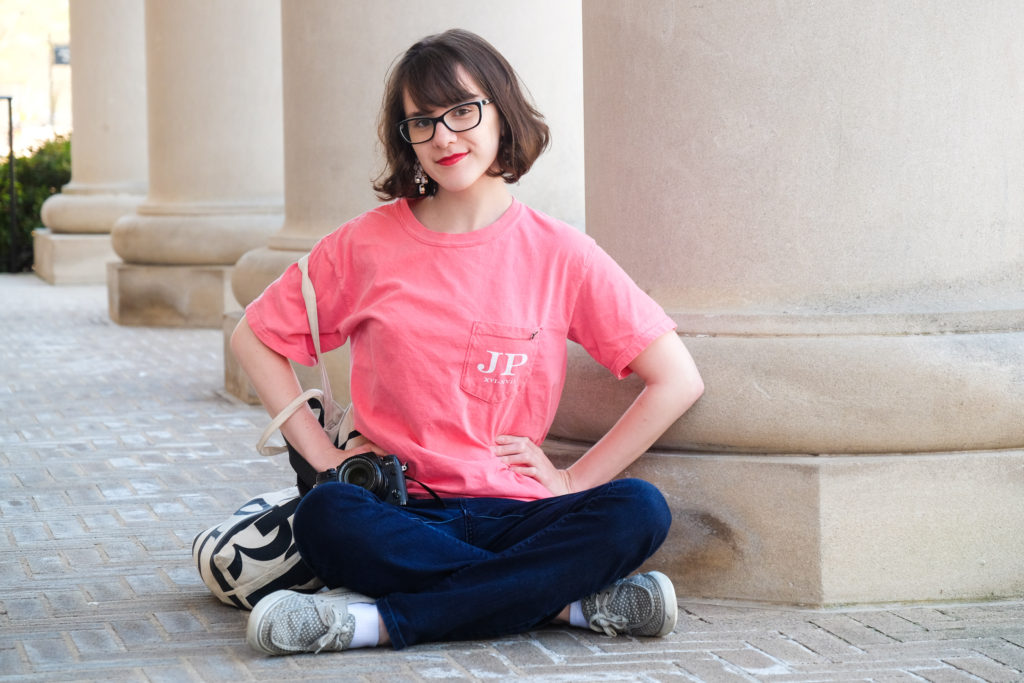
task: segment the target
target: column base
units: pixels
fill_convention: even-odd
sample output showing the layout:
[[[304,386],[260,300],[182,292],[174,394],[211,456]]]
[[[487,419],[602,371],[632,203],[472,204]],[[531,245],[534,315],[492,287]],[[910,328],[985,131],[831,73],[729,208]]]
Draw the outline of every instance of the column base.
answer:
[[[106,282],[107,263],[119,260],[111,245],[110,234],[74,234],[54,233],[45,227],[33,231],[34,264],[33,269],[38,276],[52,285],[102,284]]]
[[[117,262],[108,264],[107,274],[109,313],[112,320],[120,325],[205,328],[221,329],[225,311],[239,308],[230,290],[231,266],[193,265],[170,266],[164,265],[142,265]]]
[[[854,603],[975,600],[1024,597],[1024,533],[1024,450],[908,455],[842,456],[766,456],[647,453],[625,473],[651,481],[664,492],[673,512],[673,527],[665,544],[644,568],[660,570],[672,577],[680,597],[728,599],[825,607]],[[558,466],[566,466],[580,450],[564,443],[548,442],[546,446]]]
[[[1020,418],[1024,413],[1024,382],[1020,381],[1024,360],[1024,311],[992,312],[986,329],[976,332],[938,329],[908,333],[828,333],[814,328],[804,334],[768,335],[711,334],[682,336],[708,386],[700,401],[658,439],[657,448],[681,452],[809,454],[869,454],[891,452],[952,452],[1024,448]],[[550,435],[589,443],[598,440],[630,405],[644,385],[635,375],[619,382],[575,343],[569,346],[568,377]]]
[[[293,263],[297,261],[308,251],[286,251],[261,247],[246,252],[235,264],[235,270],[232,276],[232,290],[237,300],[245,306],[254,300]]]
[[[118,219],[135,211],[145,198],[146,184],[117,184],[109,185],[83,184],[72,181],[63,187],[60,193],[52,195],[43,202],[40,211],[43,224],[49,228],[54,228],[63,234],[109,234]]]

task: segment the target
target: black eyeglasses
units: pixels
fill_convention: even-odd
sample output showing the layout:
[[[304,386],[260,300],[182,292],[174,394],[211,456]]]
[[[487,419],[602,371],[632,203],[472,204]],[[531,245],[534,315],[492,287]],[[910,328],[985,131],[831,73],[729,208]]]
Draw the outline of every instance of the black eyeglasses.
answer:
[[[442,123],[451,131],[457,133],[467,131],[479,125],[482,119],[482,107],[493,102],[489,98],[460,104],[453,107],[437,117],[414,117],[403,120],[398,125],[400,133],[405,141],[414,144],[418,144],[430,141],[436,132],[436,126],[438,122]]]

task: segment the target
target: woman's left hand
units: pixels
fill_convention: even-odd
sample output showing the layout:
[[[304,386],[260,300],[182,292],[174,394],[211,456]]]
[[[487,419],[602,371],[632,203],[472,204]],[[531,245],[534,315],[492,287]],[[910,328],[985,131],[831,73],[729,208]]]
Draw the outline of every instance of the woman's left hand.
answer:
[[[556,469],[543,450],[526,437],[507,435],[500,435],[496,438],[495,455],[514,472],[533,478],[539,482],[555,495],[561,495],[573,492],[571,476],[567,470]]]

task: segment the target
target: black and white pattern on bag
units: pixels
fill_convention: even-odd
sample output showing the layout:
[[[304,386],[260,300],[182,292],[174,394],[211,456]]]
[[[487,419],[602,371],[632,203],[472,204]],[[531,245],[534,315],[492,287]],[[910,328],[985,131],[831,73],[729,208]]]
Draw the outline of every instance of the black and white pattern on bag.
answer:
[[[224,603],[249,610],[263,597],[276,590],[285,589],[314,591],[324,586],[299,556],[292,533],[292,520],[301,497],[295,486],[278,491],[263,494],[246,502],[229,519],[198,534],[193,542],[192,553],[203,581],[215,596]]]

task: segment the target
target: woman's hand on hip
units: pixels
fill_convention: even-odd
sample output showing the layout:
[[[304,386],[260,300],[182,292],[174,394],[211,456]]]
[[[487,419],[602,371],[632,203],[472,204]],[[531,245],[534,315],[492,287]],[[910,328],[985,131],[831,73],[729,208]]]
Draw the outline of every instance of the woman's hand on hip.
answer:
[[[498,435],[494,449],[495,455],[512,471],[535,479],[555,495],[561,495],[574,492],[572,479],[569,471],[556,468],[541,448],[526,437],[510,435]]]

